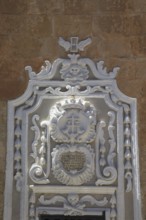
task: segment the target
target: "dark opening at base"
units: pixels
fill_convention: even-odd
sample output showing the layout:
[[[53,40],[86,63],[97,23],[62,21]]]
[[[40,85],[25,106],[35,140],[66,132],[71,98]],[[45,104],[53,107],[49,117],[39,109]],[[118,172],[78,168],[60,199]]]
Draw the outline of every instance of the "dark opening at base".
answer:
[[[40,216],[39,220],[105,220],[105,216],[104,214],[101,216],[72,216],[56,215],[40,215]]]

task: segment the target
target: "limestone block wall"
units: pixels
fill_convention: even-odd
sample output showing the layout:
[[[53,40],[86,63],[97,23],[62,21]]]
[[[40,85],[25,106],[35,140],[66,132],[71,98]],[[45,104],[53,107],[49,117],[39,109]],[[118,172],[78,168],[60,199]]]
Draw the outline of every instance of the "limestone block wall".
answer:
[[[23,68],[28,65],[32,66],[35,71],[39,70],[45,59],[52,61],[59,56],[63,57],[65,54],[64,50],[59,47],[57,42],[60,35],[66,40],[71,36],[78,36],[82,39],[91,36],[93,43],[83,52],[83,56],[87,56],[95,60],[104,60],[109,69],[117,65],[121,67],[118,78],[118,84],[121,91],[126,94],[132,97],[136,97],[138,101],[138,121],[139,139],[140,161],[140,171],[142,195],[143,213],[144,219],[146,219],[146,187],[146,96],[146,0],[53,0],[4,0],[0,0],[0,219],[3,219],[3,207],[5,175],[6,138],[7,110],[7,100],[13,99],[23,94],[27,86],[28,78]]]

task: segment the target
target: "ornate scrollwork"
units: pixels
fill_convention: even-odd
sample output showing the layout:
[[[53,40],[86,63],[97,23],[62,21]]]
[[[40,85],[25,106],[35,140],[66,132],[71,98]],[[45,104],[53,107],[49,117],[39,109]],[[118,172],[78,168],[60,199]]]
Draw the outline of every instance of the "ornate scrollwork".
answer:
[[[87,58],[78,58],[81,56],[78,54],[72,53],[74,54],[68,54],[69,59],[57,59],[51,66],[50,62],[46,60],[45,62],[45,66],[41,66],[41,71],[37,74],[36,74],[29,65],[25,69],[28,71],[30,80],[31,79],[36,79],[40,80],[45,79],[52,79],[58,70],[59,70],[62,79],[63,79],[71,84],[75,84],[77,83],[79,84],[86,80],[88,77],[89,72],[91,72],[95,78],[102,79],[113,79],[116,77],[118,70],[119,72],[119,67],[115,67],[112,71],[108,73],[103,61],[100,61],[96,64],[91,60]],[[78,42],[78,37],[72,37],[70,42],[66,41],[62,38],[59,39],[59,43],[66,51],[70,50],[70,52],[78,52],[78,50],[84,50],[84,47],[91,43],[91,39],[89,38],[80,42]]]
[[[71,145],[65,144],[60,144],[62,145],[57,145],[53,150],[52,155],[52,170],[55,177],[58,181],[64,184],[69,185],[80,185],[87,182],[93,177],[94,171],[94,155],[93,150],[90,145],[84,144],[78,144],[70,146]],[[65,160],[65,164],[64,162],[63,160]]]
[[[71,143],[88,143],[92,142],[95,138],[95,131],[96,115],[96,111],[94,107],[90,102],[86,102],[81,99],[68,99],[61,102],[56,103],[56,105],[51,108],[50,115],[50,121],[51,137],[52,137],[54,141],[58,142]]]
[[[94,196],[89,195],[83,196],[80,198],[78,194],[70,193],[72,194],[68,194],[67,198],[63,196],[58,195],[53,197],[50,199],[45,199],[44,195],[41,195],[39,199],[39,202],[43,205],[48,205],[46,206],[53,204],[59,203],[63,203],[64,211],[64,215],[81,215],[85,214],[85,212],[84,210],[88,203],[92,206],[96,205],[97,207],[101,207],[106,205],[108,202],[107,198],[105,196],[102,200],[98,200],[93,197]]]
[[[38,126],[36,121],[39,121],[40,118],[39,115],[35,115],[32,117],[33,127],[32,125],[31,130],[35,132],[35,135],[34,140],[32,144],[32,153],[29,155],[32,156],[35,160],[37,157],[37,148],[40,137],[40,131],[39,126]]]
[[[80,87],[82,86],[77,85],[75,86],[67,85],[66,87],[65,85],[66,91],[64,91],[64,88],[58,87],[57,88],[49,87],[39,90],[39,87],[35,88],[37,94],[40,95],[53,94],[51,95],[57,96],[55,95],[62,96],[60,95],[67,96],[75,96],[73,95],[86,96],[92,94],[96,93],[94,92],[110,93],[112,92],[112,88],[109,86],[86,86],[86,88],[84,90]]]
[[[115,149],[116,144],[114,135],[113,131],[115,127],[113,124],[114,124],[115,118],[115,114],[113,111],[109,111],[108,114],[110,118],[108,128],[109,135],[109,139],[110,149],[108,153],[107,160],[108,164],[106,165],[105,157],[104,154],[106,149],[105,146],[104,130],[103,129],[106,125],[107,124],[103,121],[102,121],[97,124],[97,128],[96,145],[96,154],[97,160],[96,158],[97,163],[98,163],[98,160],[101,166],[102,165],[104,167],[102,173],[104,174],[102,175],[100,170],[100,166],[96,163],[96,173],[98,178],[95,184],[98,185],[109,185],[113,183],[114,183],[117,178],[117,171],[114,165],[113,158],[116,156]],[[101,154],[101,158],[100,160],[98,159],[99,151],[100,149]]]
[[[30,177],[35,183],[46,184],[50,182],[48,178],[49,172],[49,167],[47,167],[47,172],[45,172],[46,161],[45,156],[46,158],[46,153],[49,147],[49,140],[47,143],[47,137],[46,139],[47,132],[44,123],[41,124],[41,128],[42,126],[44,130],[40,131],[40,128],[36,122],[36,119],[38,122],[40,118],[39,115],[35,115],[32,117],[32,121],[33,125],[31,128],[34,132],[34,140],[32,143],[32,153],[29,155],[32,156],[34,158],[35,162],[32,164],[30,169],[29,172]]]

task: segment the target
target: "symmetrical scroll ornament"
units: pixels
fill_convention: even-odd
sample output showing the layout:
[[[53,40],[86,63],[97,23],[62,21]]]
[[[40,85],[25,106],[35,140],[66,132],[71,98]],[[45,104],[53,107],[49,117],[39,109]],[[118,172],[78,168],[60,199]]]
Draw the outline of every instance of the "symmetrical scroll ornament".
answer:
[[[39,73],[35,73],[29,65],[25,69],[28,71],[30,80],[31,79],[46,80],[51,79],[53,78],[57,70],[59,70],[62,79],[63,79],[71,84],[82,84],[88,77],[89,71],[95,78],[102,79],[114,79],[119,71],[119,67],[115,67],[112,72],[108,73],[103,61],[99,61],[96,65],[94,62],[87,58],[78,58],[81,56],[78,54],[74,54],[80,50],[84,50],[84,47],[91,43],[91,39],[89,38],[85,40],[78,43],[78,38],[75,37],[71,38],[71,42],[68,42],[60,38],[59,43],[62,47],[64,47],[67,52],[69,49],[72,54],[68,54],[69,59],[57,59],[51,66],[50,62],[46,60],[45,62],[45,66],[42,66],[41,70]]]
[[[74,144],[76,145],[60,144],[62,145],[58,145],[53,149],[52,156],[52,170],[55,177],[58,181],[64,184],[69,185],[80,185],[87,182],[93,177],[94,173],[94,154],[92,149],[90,145],[84,144]]]
[[[48,87],[44,89],[39,90],[37,86],[37,88],[35,88],[37,94],[40,95],[47,95],[51,94],[55,96],[72,96],[76,95],[81,96],[87,96],[91,94],[98,93],[96,94],[103,92],[101,93],[105,93],[107,94],[112,92],[112,88],[108,86],[96,86],[90,87],[92,86],[86,86],[86,87],[83,91],[83,87],[82,89],[79,85],[73,86],[68,85],[66,86],[65,87],[66,91],[64,91],[64,89],[60,87],[55,88],[51,87]]]
[[[95,138],[95,131],[96,115],[96,111],[93,105],[89,102],[85,101],[81,99],[68,99],[61,102],[56,103],[56,105],[51,108],[50,115],[50,122],[51,136],[55,142],[74,143],[88,143],[92,142]]]
[[[70,195],[69,193],[66,199],[64,196],[57,195],[59,196],[55,196],[50,199],[46,199],[45,200],[44,195],[40,196],[39,201],[42,205],[48,205],[46,206],[53,204],[53,205],[59,202],[59,203],[63,203],[63,206],[65,210],[64,213],[64,215],[72,215],[70,216],[78,215],[82,215],[86,213],[84,209],[86,208],[87,204],[90,204],[91,206],[96,205],[97,207],[101,207],[105,206],[108,202],[107,198],[105,196],[102,200],[98,200],[93,197],[94,196],[89,195],[83,196],[80,198],[78,194],[71,193]]]
[[[97,125],[96,147],[96,162],[97,160],[96,168],[96,172],[97,178],[96,185],[109,185],[115,182],[117,178],[117,171],[115,166],[113,160],[116,155],[115,150],[116,145],[114,132],[113,131],[115,127],[114,125],[115,119],[115,113],[112,111],[108,112],[108,114],[109,118],[110,116],[108,128],[109,138],[109,145],[110,147],[107,158],[107,163],[105,159],[105,154],[104,156],[106,149],[105,144],[104,129],[103,129],[106,125],[107,124],[103,121],[99,122]],[[103,175],[101,172],[99,164],[98,166],[98,161],[101,166],[103,166]],[[100,159],[98,158],[99,152],[100,151],[101,153],[101,157]]]

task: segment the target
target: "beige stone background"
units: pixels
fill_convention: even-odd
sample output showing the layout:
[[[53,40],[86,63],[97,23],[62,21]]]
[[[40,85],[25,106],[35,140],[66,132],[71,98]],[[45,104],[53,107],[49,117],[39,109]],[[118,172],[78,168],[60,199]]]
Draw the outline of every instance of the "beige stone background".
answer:
[[[3,206],[5,174],[5,166],[6,146],[7,100],[13,99],[21,95],[25,90],[28,83],[28,77],[24,70],[25,65],[31,65],[35,71],[38,71],[46,58],[52,61],[58,57],[65,55],[63,49],[59,48],[57,41],[59,36],[61,36],[67,39],[71,36],[78,36],[83,39],[91,35],[93,42],[82,55],[87,56],[95,60],[105,60],[105,63],[109,70],[116,65],[121,67],[118,77],[118,84],[120,89],[129,96],[138,98],[138,118],[139,138],[140,160],[140,172],[142,193],[143,215],[146,220],[146,128],[146,0],[0,0],[0,219],[3,220]]]

